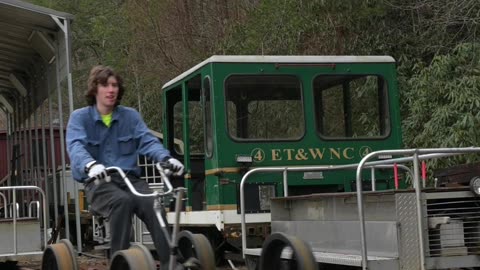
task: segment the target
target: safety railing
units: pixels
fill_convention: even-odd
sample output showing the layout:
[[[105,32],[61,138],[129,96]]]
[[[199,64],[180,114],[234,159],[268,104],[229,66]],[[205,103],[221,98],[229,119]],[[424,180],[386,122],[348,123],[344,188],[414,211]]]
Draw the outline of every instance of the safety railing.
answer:
[[[0,196],[1,196],[3,200],[4,216],[6,218],[8,218],[8,205],[6,197],[3,193],[0,192]]]
[[[28,217],[32,218],[33,217],[33,213],[35,213],[37,215],[34,217],[39,218],[40,202],[38,201],[32,201],[29,203],[28,212]]]
[[[41,195],[42,206],[43,230],[43,248],[47,247],[47,229],[46,206],[46,199],[44,191],[40,187],[34,186],[10,186],[6,187],[0,187],[0,191],[7,190],[12,190],[12,201],[18,206],[16,195],[16,190],[33,190],[39,192]],[[43,251],[33,252],[18,252],[17,241],[17,222],[19,214],[18,211],[12,211],[13,225],[13,253],[7,254],[0,254],[2,256],[30,255],[39,254]]]
[[[362,170],[367,167],[373,165],[383,165],[397,163],[413,162],[413,180],[416,196],[417,220],[422,220],[421,195],[422,186],[420,182],[420,174],[419,161],[423,160],[446,157],[463,154],[474,153],[480,153],[480,147],[469,147],[467,148],[440,148],[420,149],[386,150],[378,151],[370,153],[364,157],[358,165],[356,173],[356,180],[358,212],[360,224],[362,265],[362,269],[366,270],[368,266],[366,235],[362,185]],[[419,255],[421,267],[420,269],[425,270],[425,240],[421,222],[417,222],[419,243]],[[370,162],[367,161],[369,160],[383,155],[402,156],[410,155],[410,156]]]
[[[245,251],[247,247],[245,204],[245,200],[244,187],[249,177],[254,174],[264,172],[278,172],[283,174],[282,182],[284,189],[284,197],[288,196],[288,172],[306,172],[323,171],[346,170],[356,170],[360,163],[353,163],[355,164],[337,165],[329,165],[307,166],[285,167],[270,167],[256,168],[248,171],[242,178],[240,185],[240,203],[242,239],[242,254],[245,259]],[[386,164],[374,162],[371,162],[364,164],[365,169],[371,169],[372,189],[374,191],[376,190],[375,169],[393,168],[394,164]],[[404,170],[413,178],[413,172],[406,166],[398,163],[398,168]]]
[[[8,208],[9,210],[9,218],[13,218],[14,209],[13,211],[14,207],[15,208],[16,216],[18,217],[20,214],[19,208],[19,204],[17,203],[11,203]]]

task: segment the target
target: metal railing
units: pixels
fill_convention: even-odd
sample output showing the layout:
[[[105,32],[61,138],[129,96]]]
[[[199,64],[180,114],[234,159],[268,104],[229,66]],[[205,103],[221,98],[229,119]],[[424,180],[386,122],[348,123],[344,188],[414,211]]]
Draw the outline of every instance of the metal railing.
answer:
[[[4,216],[7,220],[8,216],[8,206],[6,196],[2,193],[0,191],[0,196],[1,196],[3,200]]]
[[[28,217],[32,218],[32,212],[36,211],[36,218],[39,218],[39,216],[40,202],[38,201],[32,201],[29,203],[28,212]],[[32,206],[35,207],[36,205],[36,208],[32,208]]]
[[[461,154],[476,153],[480,152],[480,147],[470,147],[466,148],[441,148],[419,149],[389,150],[376,151],[368,154],[359,163],[356,173],[357,199],[359,219],[360,223],[361,243],[362,269],[366,270],[368,265],[367,248],[364,211],[361,174],[363,169],[373,163],[377,165],[384,164],[398,163],[413,162],[413,167],[414,171],[413,176],[413,181],[416,195],[417,217],[418,221],[422,221],[422,216],[421,199],[420,194],[422,186],[420,182],[420,176],[419,161],[429,159],[447,157]],[[420,266],[422,270],[425,270],[425,241],[422,228],[422,223],[417,221],[419,244]],[[371,162],[366,162],[370,159],[381,155],[410,155],[412,156]]]
[[[21,190],[34,190],[38,191],[41,195],[42,204],[43,224],[43,248],[47,247],[47,229],[46,206],[46,199],[44,191],[40,187],[34,186],[10,186],[8,187],[0,187],[0,191],[5,190],[12,190],[12,201],[16,204],[16,192],[14,191]],[[41,254],[43,251],[33,252],[18,252],[17,243],[17,227],[18,211],[12,211],[13,213],[13,253],[9,254],[0,254],[0,255],[5,256],[26,255]]]
[[[17,217],[20,215],[19,204],[17,203],[11,203],[9,206],[9,218],[13,218],[14,209],[15,207],[15,210]]]
[[[454,156],[464,154],[480,152],[480,147],[469,147],[467,148],[443,148],[421,149],[389,150],[385,150],[373,152],[365,156],[359,163],[344,165],[318,166],[288,167],[276,167],[256,168],[249,171],[243,176],[240,185],[240,206],[241,218],[242,240],[242,254],[245,259],[245,250],[247,249],[246,230],[245,201],[244,187],[249,177],[255,173],[264,172],[279,172],[283,173],[284,196],[288,196],[288,183],[287,172],[292,171],[314,171],[337,170],[356,169],[356,190],[360,227],[361,243],[362,269],[367,269],[367,263],[368,259],[367,255],[365,229],[365,224],[363,204],[362,182],[361,178],[363,170],[368,168],[372,169],[372,190],[375,190],[375,184],[376,180],[374,170],[377,168],[391,168],[395,165],[404,170],[411,176],[415,193],[417,209],[417,219],[421,221],[422,217],[420,195],[421,189],[426,186],[420,182],[420,176],[419,161],[424,160]],[[419,247],[421,270],[425,269],[425,245],[421,222],[418,222],[418,230],[420,242]],[[408,157],[401,157],[367,162],[368,160],[383,155],[413,155]],[[406,166],[402,163],[413,162],[413,172]]]
[[[288,171],[297,172],[325,171],[342,170],[356,170],[360,163],[353,163],[355,164],[337,165],[329,165],[307,166],[285,167],[272,167],[256,168],[248,171],[242,178],[240,185],[240,203],[242,239],[242,255],[245,259],[245,251],[247,247],[246,232],[245,202],[244,189],[245,184],[250,176],[256,173],[263,172],[281,172],[283,176],[282,180],[284,189],[284,197],[288,196]],[[376,190],[375,169],[393,168],[394,165],[385,164],[376,162],[370,162],[364,165],[366,169],[371,169],[372,189],[374,191]],[[398,168],[404,170],[413,177],[413,172],[406,166],[398,163]]]

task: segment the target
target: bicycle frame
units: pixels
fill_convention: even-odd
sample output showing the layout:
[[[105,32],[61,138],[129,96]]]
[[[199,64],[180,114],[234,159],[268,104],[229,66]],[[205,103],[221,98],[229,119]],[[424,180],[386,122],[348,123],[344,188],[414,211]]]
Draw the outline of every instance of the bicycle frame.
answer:
[[[159,165],[159,170],[161,178],[161,183],[159,184],[167,187],[167,191],[163,192],[153,191],[153,193],[148,194],[140,193],[136,190],[124,172],[120,167],[113,166],[105,168],[107,172],[118,172],[131,192],[135,195],[141,197],[154,197],[154,206],[153,206],[155,214],[161,226],[163,232],[168,242],[170,250],[170,258],[169,269],[173,270],[176,265],[178,244],[176,239],[179,232],[180,211],[181,211],[185,188],[181,187],[174,189],[163,167]],[[166,220],[162,215],[162,211],[164,208],[161,202],[161,198],[171,193],[173,193],[176,200],[175,207],[175,220],[173,225],[172,234],[169,233],[168,228],[168,224]]]

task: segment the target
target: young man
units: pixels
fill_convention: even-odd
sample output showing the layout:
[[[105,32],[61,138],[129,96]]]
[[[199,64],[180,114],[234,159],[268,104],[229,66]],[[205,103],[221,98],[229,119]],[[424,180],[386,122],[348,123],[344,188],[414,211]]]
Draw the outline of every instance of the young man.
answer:
[[[132,108],[119,105],[125,90],[123,85],[122,78],[114,72],[111,68],[103,66],[95,66],[90,73],[86,98],[89,106],[76,110],[71,114],[66,132],[67,150],[70,158],[73,177],[76,181],[84,183],[87,200],[93,212],[103,216],[109,217],[111,230],[111,256],[117,251],[129,248],[133,214],[137,215],[146,225],[150,232],[163,269],[167,269],[169,258],[169,248],[168,243],[154,214],[152,198],[138,197],[132,194],[124,182],[118,174],[107,175],[105,168],[111,166],[116,166],[122,168],[136,189],[142,193],[151,193],[147,182],[139,178],[141,171],[137,163],[137,158],[140,153],[157,162],[163,161],[171,164],[175,175],[183,174],[184,167],[181,162],[171,157],[169,151],[164,148],[157,138],[153,136],[137,111]],[[103,180],[110,176],[111,181],[84,181],[88,179]]]

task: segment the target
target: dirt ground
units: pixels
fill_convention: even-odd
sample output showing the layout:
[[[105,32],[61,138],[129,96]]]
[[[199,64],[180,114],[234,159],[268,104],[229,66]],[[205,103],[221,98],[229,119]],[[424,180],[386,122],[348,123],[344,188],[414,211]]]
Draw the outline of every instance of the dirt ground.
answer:
[[[84,256],[77,257],[80,270],[108,270],[108,263],[107,259],[103,259]],[[0,263],[0,269],[3,270],[41,270],[41,258],[35,258],[27,260],[22,260],[17,262],[15,268],[14,263],[5,264],[7,263]],[[244,270],[248,270],[245,266],[237,262],[235,262],[234,268],[228,265],[223,266],[216,269],[219,270],[225,270],[229,269]]]
[[[80,270],[108,270],[108,263],[107,259],[92,258],[84,256],[80,256],[77,258]],[[15,269],[18,270],[41,270],[41,258],[34,258],[30,259],[25,259],[17,262],[16,267],[11,267],[11,262],[10,265],[6,265],[6,263],[0,264],[0,269],[5,270]]]

